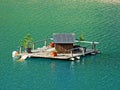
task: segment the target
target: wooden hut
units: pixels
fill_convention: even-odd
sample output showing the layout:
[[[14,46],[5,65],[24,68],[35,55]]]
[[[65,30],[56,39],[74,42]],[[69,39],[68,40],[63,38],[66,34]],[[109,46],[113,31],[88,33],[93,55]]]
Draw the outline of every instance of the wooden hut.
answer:
[[[75,34],[70,34],[67,33],[63,34],[55,34],[53,35],[54,45],[57,52],[58,53],[70,53],[70,49],[74,48],[73,47],[74,42],[75,44]]]

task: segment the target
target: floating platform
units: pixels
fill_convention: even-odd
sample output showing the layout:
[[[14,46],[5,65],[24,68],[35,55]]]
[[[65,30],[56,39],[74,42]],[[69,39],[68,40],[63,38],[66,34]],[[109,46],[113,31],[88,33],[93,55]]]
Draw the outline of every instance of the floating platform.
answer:
[[[73,33],[54,33],[53,36],[53,38],[48,38],[48,35],[46,39],[33,42],[29,42],[29,40],[26,41],[26,38],[24,44],[21,46],[20,47],[19,53],[15,51],[14,52],[13,50],[12,57],[20,56],[21,57],[20,60],[24,60],[29,57],[34,58],[43,58],[54,59],[58,60],[56,59],[65,60],[73,60],[80,59],[81,56],[85,56],[91,54],[96,54],[100,53],[100,52],[96,50],[96,45],[100,43],[98,42],[91,41],[93,42],[88,41],[84,41],[77,39],[75,39],[75,34]],[[44,42],[44,43],[43,47],[39,48],[35,48],[37,43],[42,43],[40,42]],[[85,47],[78,44],[82,44],[80,43],[90,44],[91,46],[91,49],[89,49],[90,47],[87,46]],[[53,41],[51,42],[47,45],[47,44],[49,41],[49,40]],[[23,48],[25,52],[22,51]],[[30,44],[31,46],[28,45]],[[26,47],[27,46],[29,47]]]
[[[26,53],[24,52],[19,54],[21,57],[25,55],[27,55],[27,57],[36,58],[42,58],[53,59],[66,60],[73,60],[80,59],[81,56],[85,56],[91,54],[96,54],[101,52],[97,51],[96,51],[92,49],[86,49],[86,51],[85,52],[81,52],[71,53],[65,54],[61,53],[56,55],[58,56],[53,56],[50,54],[50,50],[54,49],[55,48],[50,49],[46,47],[47,48],[39,48],[35,50],[32,50],[32,53]]]

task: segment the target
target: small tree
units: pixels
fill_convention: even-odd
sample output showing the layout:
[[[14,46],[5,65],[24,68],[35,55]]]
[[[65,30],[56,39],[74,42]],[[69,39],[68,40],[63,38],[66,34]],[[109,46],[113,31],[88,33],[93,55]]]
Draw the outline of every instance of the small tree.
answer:
[[[25,48],[28,53],[31,52],[31,49],[33,45],[33,39],[32,39],[30,34],[27,34],[20,42],[21,46]]]
[[[85,39],[83,34],[81,34],[79,38],[79,41],[84,41]]]
[[[80,41],[84,41],[85,39],[83,34],[80,34],[79,38],[77,39],[78,41],[79,46],[80,45]]]

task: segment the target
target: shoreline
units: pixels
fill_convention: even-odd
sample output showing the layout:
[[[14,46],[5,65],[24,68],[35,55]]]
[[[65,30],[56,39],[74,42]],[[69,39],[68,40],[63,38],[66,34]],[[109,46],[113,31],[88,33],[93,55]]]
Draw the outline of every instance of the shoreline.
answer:
[[[113,4],[120,4],[120,0],[95,0],[95,1],[104,3]]]

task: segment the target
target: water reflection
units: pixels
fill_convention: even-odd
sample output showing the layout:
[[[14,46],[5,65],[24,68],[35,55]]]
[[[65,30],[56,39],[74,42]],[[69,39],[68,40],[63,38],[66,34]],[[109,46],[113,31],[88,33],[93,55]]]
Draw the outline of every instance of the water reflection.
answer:
[[[56,65],[55,62],[51,62],[53,63],[50,63],[51,69],[55,69]]]
[[[24,71],[28,66],[28,60],[25,60],[21,62],[16,62],[20,59],[18,58],[13,58],[13,65],[12,66],[14,71],[15,69],[15,72],[19,71],[17,72],[21,71]]]
[[[75,61],[78,63],[80,63],[80,60]]]
[[[71,61],[70,65],[70,69],[73,69],[74,67],[75,62],[73,61]]]
[[[14,63],[14,65],[17,61],[18,59],[19,61],[20,57],[13,57],[12,59]]]
[[[86,58],[81,58],[78,60],[73,61],[69,61],[55,60],[49,60],[43,59],[45,60],[41,59],[42,60],[38,59],[28,59],[21,62],[17,62],[19,59],[19,57],[15,57],[17,58],[13,58],[13,63],[17,65],[19,65],[16,63],[20,63],[20,65],[25,65],[25,67],[27,63],[31,62],[33,64],[40,65],[40,64],[46,67],[49,65],[49,67],[52,71],[56,71],[57,69],[61,68],[61,71],[63,69],[67,69],[74,70],[77,66],[84,65],[85,64],[85,60],[84,59]],[[47,62],[47,66],[46,64]]]
[[[85,62],[84,57],[81,61],[81,64],[85,64]]]
[[[60,67],[61,68],[66,69],[64,68],[69,68],[70,70],[74,69],[77,65],[84,65],[85,63],[85,62],[84,58],[81,58],[81,59],[73,61],[59,61],[55,60],[54,62],[54,60],[50,62],[50,66],[51,70],[54,70]]]
[[[80,59],[75,61],[71,61],[70,65],[70,69],[74,69],[76,67],[74,66],[80,65],[84,65],[85,63],[85,62],[84,58],[82,58]]]
[[[15,57],[13,58],[12,59],[14,64],[18,63],[22,63],[22,65],[26,64],[27,62],[27,60],[18,61],[20,60],[20,57]]]

